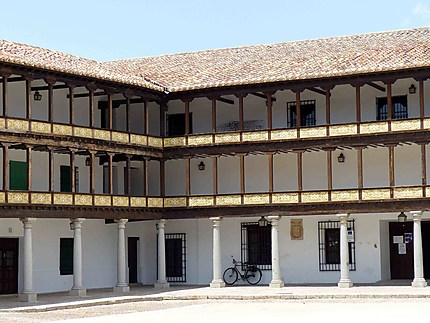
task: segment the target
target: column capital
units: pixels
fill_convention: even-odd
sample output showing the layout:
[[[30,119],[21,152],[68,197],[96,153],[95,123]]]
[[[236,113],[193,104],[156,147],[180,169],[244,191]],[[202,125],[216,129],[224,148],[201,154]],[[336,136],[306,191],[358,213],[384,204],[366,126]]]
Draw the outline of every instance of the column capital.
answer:
[[[116,222],[119,229],[125,229],[125,226],[128,221],[128,219],[115,219],[114,221]]]
[[[31,228],[33,223],[37,220],[34,218],[20,218],[20,220],[23,224],[25,229],[26,228]]]
[[[277,215],[271,215],[273,216],[268,216],[267,218],[270,223],[271,221],[272,226],[276,226],[279,225],[279,222],[281,218],[281,216]]]
[[[85,219],[83,218],[72,218],[70,219],[71,223],[71,229],[73,230],[82,228],[82,224]]]
[[[214,227],[215,226],[220,226],[220,223],[222,219],[222,217],[210,217],[212,218],[208,218],[212,221]]]
[[[161,219],[156,221],[156,225],[158,229],[162,228],[163,229],[165,228],[166,224],[167,221],[165,219]]]
[[[343,221],[345,224],[348,219],[350,215],[349,213],[344,213],[346,214],[339,214],[335,215],[340,219],[341,224]]]
[[[423,211],[410,211],[409,213],[411,214],[414,220],[420,220],[422,215]]]

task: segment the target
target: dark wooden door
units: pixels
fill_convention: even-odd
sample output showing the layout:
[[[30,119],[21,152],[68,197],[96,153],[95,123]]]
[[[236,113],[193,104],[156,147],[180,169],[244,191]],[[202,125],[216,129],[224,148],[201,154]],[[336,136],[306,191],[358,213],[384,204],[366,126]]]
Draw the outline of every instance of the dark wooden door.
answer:
[[[423,221],[421,222],[422,234],[422,240],[423,256],[424,276],[426,279],[430,279],[430,221]]]
[[[413,279],[414,275],[413,262],[413,239],[407,244],[407,237],[413,233],[413,222],[407,222],[403,223],[395,222],[389,223],[390,263],[391,279]]]
[[[182,277],[183,273],[182,272],[182,239],[178,238],[170,238],[165,240],[166,260],[166,276],[171,278],[172,277]]]
[[[129,278],[129,283],[137,283],[138,281],[138,244],[139,238],[137,237],[128,237],[128,256]]]
[[[0,238],[0,294],[13,294],[18,292],[18,260],[19,242],[18,238]]]

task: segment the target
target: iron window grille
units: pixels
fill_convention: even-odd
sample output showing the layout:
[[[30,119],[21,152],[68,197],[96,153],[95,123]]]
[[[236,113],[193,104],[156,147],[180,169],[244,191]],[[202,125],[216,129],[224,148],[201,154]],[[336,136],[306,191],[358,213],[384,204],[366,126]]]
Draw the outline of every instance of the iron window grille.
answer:
[[[300,102],[300,109],[301,121],[300,123],[301,127],[308,126],[312,126],[316,125],[316,100],[305,100]],[[297,127],[297,121],[296,102],[287,102],[287,127],[292,128]]]
[[[408,118],[407,98],[406,94],[402,96],[392,96],[392,119],[403,119]],[[377,120],[388,120],[388,102],[387,97],[376,98],[377,114]]]
[[[169,282],[186,282],[186,233],[171,233],[169,234],[165,234],[165,244],[166,266],[166,280]],[[157,260],[158,258],[158,243],[157,245]],[[157,277],[158,275],[158,267],[157,269]]]
[[[264,270],[272,270],[271,253],[271,225],[263,226],[259,226],[258,222],[241,223],[241,252],[242,270],[244,270],[246,263],[258,266],[259,269]]]
[[[319,271],[340,271],[340,221],[323,221],[318,223],[319,256]],[[355,245],[355,224],[354,220],[350,220],[347,222],[348,238],[349,260],[349,268],[352,272],[356,270]]]

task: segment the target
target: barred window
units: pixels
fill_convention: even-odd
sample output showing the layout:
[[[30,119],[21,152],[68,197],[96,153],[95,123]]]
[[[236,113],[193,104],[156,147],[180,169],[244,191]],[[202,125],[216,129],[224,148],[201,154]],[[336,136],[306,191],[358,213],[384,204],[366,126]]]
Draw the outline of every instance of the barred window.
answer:
[[[392,119],[401,119],[408,118],[407,98],[406,94],[402,96],[392,96]],[[380,98],[376,98],[377,112],[377,120],[388,120],[388,102],[387,97],[382,97]]]
[[[314,126],[316,123],[316,100],[307,100],[305,101],[300,101],[300,126]],[[293,128],[297,126],[297,119],[296,102],[287,102],[287,126]]]
[[[241,228],[241,259],[242,263],[246,263],[256,265],[262,270],[271,270],[272,266],[271,259],[271,225],[269,224],[265,226],[259,226],[258,222],[254,222],[250,223],[242,223]]]
[[[186,233],[170,233],[165,235],[165,244],[166,266],[166,278],[168,282],[186,282]],[[158,257],[158,243],[157,245],[157,259]],[[158,271],[157,274],[158,277]]]
[[[319,271],[340,271],[340,221],[323,221],[318,223],[319,254]],[[349,258],[349,268],[352,272],[356,270],[355,251],[355,239],[354,220],[349,220],[347,224],[348,236]]]

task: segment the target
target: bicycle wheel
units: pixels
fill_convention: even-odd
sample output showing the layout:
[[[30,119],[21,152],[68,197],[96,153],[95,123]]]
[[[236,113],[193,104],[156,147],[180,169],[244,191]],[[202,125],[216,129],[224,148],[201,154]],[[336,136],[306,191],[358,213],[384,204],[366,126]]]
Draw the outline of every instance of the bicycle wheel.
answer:
[[[245,276],[249,284],[254,285],[258,284],[260,281],[262,277],[262,273],[260,269],[255,266],[249,266],[246,271]]]
[[[231,267],[229,268],[228,268],[224,271],[223,278],[224,282],[228,285],[233,285],[238,279],[238,274],[235,268]]]

